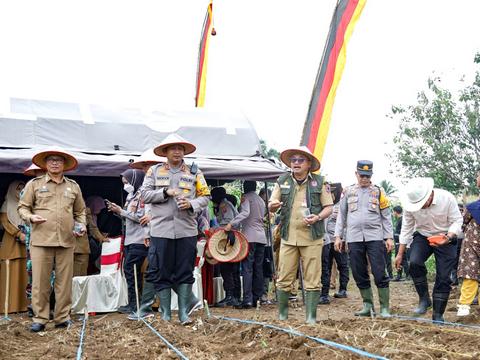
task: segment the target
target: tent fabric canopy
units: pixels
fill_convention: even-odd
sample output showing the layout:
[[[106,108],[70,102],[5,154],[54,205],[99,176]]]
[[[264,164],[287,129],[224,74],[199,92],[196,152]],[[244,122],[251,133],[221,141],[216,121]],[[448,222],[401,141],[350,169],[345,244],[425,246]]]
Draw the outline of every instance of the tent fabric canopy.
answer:
[[[258,137],[251,123],[243,116],[235,116],[208,112],[202,109],[195,109],[191,111],[161,112],[156,111],[147,113],[138,109],[110,109],[96,105],[81,106],[80,104],[22,99],[10,99],[10,113],[0,116],[0,173],[20,173],[29,166],[33,155],[43,148],[50,146],[61,146],[77,157],[79,164],[78,169],[68,173],[73,175],[96,176],[117,176],[128,167],[129,162],[139,156],[142,152],[159,144],[168,134],[175,132],[197,146],[197,151],[186,159],[187,163],[195,162],[208,179],[228,180],[233,179],[272,181],[286,171],[282,166],[261,156],[261,149]]]

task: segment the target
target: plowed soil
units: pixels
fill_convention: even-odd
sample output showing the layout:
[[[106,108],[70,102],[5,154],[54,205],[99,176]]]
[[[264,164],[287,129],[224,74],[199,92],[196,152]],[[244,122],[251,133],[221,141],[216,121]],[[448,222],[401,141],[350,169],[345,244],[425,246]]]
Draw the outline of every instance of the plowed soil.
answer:
[[[149,323],[162,336],[172,344],[188,359],[252,359],[360,359],[360,355],[346,350],[316,342],[304,336],[296,336],[256,324],[241,323],[218,318],[223,316],[266,323],[311,336],[356,348],[377,355],[392,359],[480,359],[480,331],[476,329],[433,324],[411,320],[370,318],[355,318],[352,313],[362,305],[357,288],[351,284],[348,299],[333,299],[330,305],[318,306],[318,323],[314,326],[304,324],[303,301],[291,302],[289,320],[285,322],[278,321],[276,305],[263,306],[259,309],[242,310],[210,308],[212,317],[207,317],[204,311],[193,313],[194,324],[182,327],[176,319],[176,312],[172,313],[174,320],[169,323],[162,321],[158,313]],[[87,319],[81,359],[175,359],[180,357],[172,350],[142,321],[129,321],[123,314],[98,314]],[[46,331],[34,334],[29,331],[30,319],[24,314],[14,314],[11,321],[2,321],[0,327],[0,359],[76,359],[83,322],[80,317],[74,317],[75,323],[68,329],[54,329],[53,324],[48,324]],[[409,317],[417,299],[411,282],[391,282],[392,313]],[[447,321],[456,322],[456,309],[457,291],[453,290],[445,316]],[[472,307],[474,313],[467,319],[462,319],[462,323],[480,324],[477,307]],[[431,319],[431,311],[423,318]]]

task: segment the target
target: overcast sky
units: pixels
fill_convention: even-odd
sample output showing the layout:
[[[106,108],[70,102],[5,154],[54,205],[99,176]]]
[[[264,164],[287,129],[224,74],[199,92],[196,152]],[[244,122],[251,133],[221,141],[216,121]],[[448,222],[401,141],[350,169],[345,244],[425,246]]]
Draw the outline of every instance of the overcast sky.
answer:
[[[2,48],[0,60],[0,98],[21,97],[165,110],[191,109],[194,105],[196,66],[200,33],[208,0],[157,1],[16,1],[0,2],[0,33]],[[440,75],[449,88],[457,88],[462,75],[472,76],[475,70],[473,63],[474,53],[480,50],[480,1],[402,0],[368,0],[348,45],[346,67],[338,89],[322,169],[333,182],[353,183],[356,159],[374,160],[375,181],[387,179],[399,185],[398,179],[388,173],[389,165],[384,154],[390,150],[397,125],[386,117],[392,105],[416,103],[416,94],[425,87],[429,76]],[[281,150],[299,143],[316,74],[336,1],[330,0],[236,0],[214,0],[214,17],[217,36],[212,39],[208,64],[206,109],[246,114],[268,146]]]

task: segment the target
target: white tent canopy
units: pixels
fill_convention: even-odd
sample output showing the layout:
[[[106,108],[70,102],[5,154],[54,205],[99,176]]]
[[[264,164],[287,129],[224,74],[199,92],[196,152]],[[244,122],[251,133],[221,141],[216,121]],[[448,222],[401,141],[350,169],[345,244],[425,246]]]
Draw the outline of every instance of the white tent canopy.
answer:
[[[76,156],[79,161],[78,169],[68,174],[91,176],[117,176],[128,167],[128,163],[147,149],[156,146],[171,132],[175,132],[197,146],[197,151],[187,158],[187,163],[196,162],[207,178],[222,180],[235,179],[264,180],[273,180],[286,171],[282,167],[260,155],[261,150],[258,137],[251,123],[243,116],[235,116],[209,112],[202,109],[195,109],[191,111],[162,112],[154,111],[147,113],[138,109],[111,109],[96,105],[83,106],[79,104],[23,99],[10,99],[10,113],[0,115],[0,173],[21,173],[30,163],[32,156],[41,149],[53,145],[62,147]]]

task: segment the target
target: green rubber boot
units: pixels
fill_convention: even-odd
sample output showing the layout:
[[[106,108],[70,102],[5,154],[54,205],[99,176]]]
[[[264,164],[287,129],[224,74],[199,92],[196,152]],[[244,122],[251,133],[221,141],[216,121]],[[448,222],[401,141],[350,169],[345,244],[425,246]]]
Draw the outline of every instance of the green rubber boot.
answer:
[[[306,291],[305,302],[306,300],[306,323],[309,324],[314,325],[316,324],[317,306],[319,299],[320,295],[320,291]]]
[[[157,293],[160,300],[160,306],[162,313],[162,319],[166,321],[170,321],[171,319],[171,290],[172,289],[168,288],[162,290]]]
[[[192,321],[188,315],[188,310],[190,306],[191,297],[192,289],[192,284],[184,284],[186,283],[177,285],[178,305],[178,316],[180,321],[182,325],[187,325],[192,323]]]
[[[152,305],[154,304],[155,300],[155,293],[156,293],[155,289],[154,284],[146,281],[144,281],[144,283],[141,300],[140,311],[140,317],[142,317],[149,313],[152,313]]]
[[[282,290],[277,290],[277,297],[279,308],[279,320],[287,320],[288,318],[288,310],[289,292]]]
[[[389,287],[385,287],[387,288],[378,288],[378,292],[380,305],[380,316],[383,317],[391,317],[391,315],[389,309]]]
[[[366,289],[360,289],[360,291],[363,301],[363,306],[362,310],[359,311],[354,313],[355,316],[371,316],[371,313],[374,312],[373,301],[373,295],[372,290],[373,289],[370,288]]]

